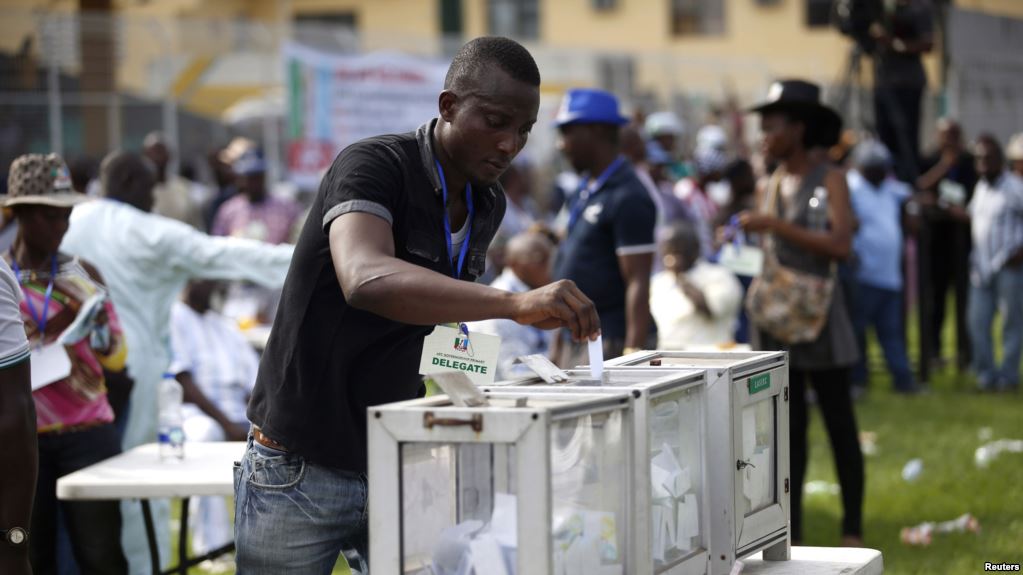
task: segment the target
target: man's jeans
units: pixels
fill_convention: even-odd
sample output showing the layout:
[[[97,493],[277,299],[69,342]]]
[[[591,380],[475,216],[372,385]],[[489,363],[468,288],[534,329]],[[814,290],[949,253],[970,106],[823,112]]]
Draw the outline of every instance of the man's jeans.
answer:
[[[995,274],[986,285],[971,285],[971,289],[968,310],[970,333],[973,351],[973,366],[981,389],[1011,388],[1018,386],[1021,351],[1023,347],[1023,265],[1012,268],[1004,268]],[[992,326],[996,310],[1002,314],[1002,364],[996,368],[994,360],[994,344],[992,336]]]
[[[368,574],[366,559],[368,554],[367,480],[364,474],[335,470],[308,463],[300,456],[272,449],[255,442],[250,435],[244,459],[234,468],[236,553],[238,575],[274,575],[286,573],[331,573],[341,551],[356,573]]]
[[[911,392],[915,389],[914,379],[907,356],[902,317],[902,292],[880,288],[857,282],[855,304],[854,325],[861,353],[859,362],[854,366],[852,377],[854,384],[865,385],[868,377],[867,369],[866,330],[868,326],[873,326],[878,340],[883,350],[888,367],[892,375],[895,391]]]

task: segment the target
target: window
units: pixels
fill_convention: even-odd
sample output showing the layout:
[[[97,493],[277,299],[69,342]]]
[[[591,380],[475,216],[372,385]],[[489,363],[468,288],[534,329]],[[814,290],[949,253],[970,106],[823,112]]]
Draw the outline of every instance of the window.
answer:
[[[357,18],[354,12],[339,11],[320,13],[301,13],[296,15],[294,19],[293,37],[297,42],[324,50],[348,52],[356,52],[359,48],[357,36]]]
[[[724,33],[724,2],[720,0],[671,0],[671,15],[672,35],[677,36],[700,35],[719,35]]]
[[[539,0],[488,0],[488,18],[489,30],[492,35],[505,36],[528,40],[539,39]]]
[[[805,0],[806,18],[806,25],[811,28],[818,27],[825,27],[830,26],[831,22],[832,0]]]

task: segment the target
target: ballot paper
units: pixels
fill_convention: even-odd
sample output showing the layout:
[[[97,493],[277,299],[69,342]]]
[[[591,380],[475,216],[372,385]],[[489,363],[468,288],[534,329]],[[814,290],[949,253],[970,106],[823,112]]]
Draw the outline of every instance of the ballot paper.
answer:
[[[689,469],[680,465],[669,444],[663,444],[660,453],[651,460],[651,479],[654,499],[666,497],[679,498],[691,489],[691,481]]]
[[[749,466],[744,469],[743,494],[750,502],[749,511],[757,511],[773,502],[770,488],[771,478],[771,448],[763,447],[753,453],[748,459]]]
[[[749,406],[743,409],[742,416],[742,460],[747,460],[752,456],[756,448],[756,413],[753,406]]]
[[[484,533],[469,543],[473,569],[477,575],[510,575],[499,543],[492,534]]]
[[[677,509],[676,547],[682,551],[689,551],[692,547],[692,537],[699,537],[699,531],[698,506],[695,494],[686,494],[683,499],[679,501]]]
[[[60,381],[70,376],[72,369],[71,361],[64,346],[57,343],[39,347],[32,350],[30,359],[31,389],[35,391],[53,383]]]
[[[598,336],[596,340],[592,340],[588,342],[588,350],[591,378],[595,380],[601,380],[603,372],[603,357],[602,336]]]

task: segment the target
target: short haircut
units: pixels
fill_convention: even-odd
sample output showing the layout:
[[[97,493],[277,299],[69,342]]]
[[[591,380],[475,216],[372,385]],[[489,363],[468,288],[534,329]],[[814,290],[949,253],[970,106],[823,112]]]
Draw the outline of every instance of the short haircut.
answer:
[[[496,66],[516,80],[534,86],[539,86],[541,82],[539,70],[532,56],[522,45],[508,38],[493,36],[475,38],[463,45],[453,59],[446,76],[444,86],[444,90],[456,90],[463,89],[491,66]]]
[[[992,133],[981,133],[976,139],[975,145],[980,146],[984,146],[990,149],[1000,159],[1004,159],[1004,157],[1001,145],[998,139]]]
[[[155,175],[155,168],[149,160],[138,153],[118,150],[108,154],[101,163],[99,173],[103,197],[114,198],[121,198],[130,192],[139,175],[145,173],[151,175]]]
[[[673,224],[663,233],[662,240],[662,244],[666,252],[680,253],[690,260],[695,261],[700,257],[701,251],[701,245],[699,236],[697,230],[691,223],[684,221],[678,221]]]

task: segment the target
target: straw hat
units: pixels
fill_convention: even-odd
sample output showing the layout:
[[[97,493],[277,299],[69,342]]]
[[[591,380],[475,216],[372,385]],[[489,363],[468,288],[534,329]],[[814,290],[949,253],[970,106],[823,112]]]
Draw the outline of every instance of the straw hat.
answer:
[[[61,157],[52,153],[47,155],[37,154],[28,154],[17,157],[10,166],[8,180],[8,194],[3,200],[3,207],[11,207],[17,205],[44,205],[69,208],[88,200],[88,197],[73,190],[69,170]]]

